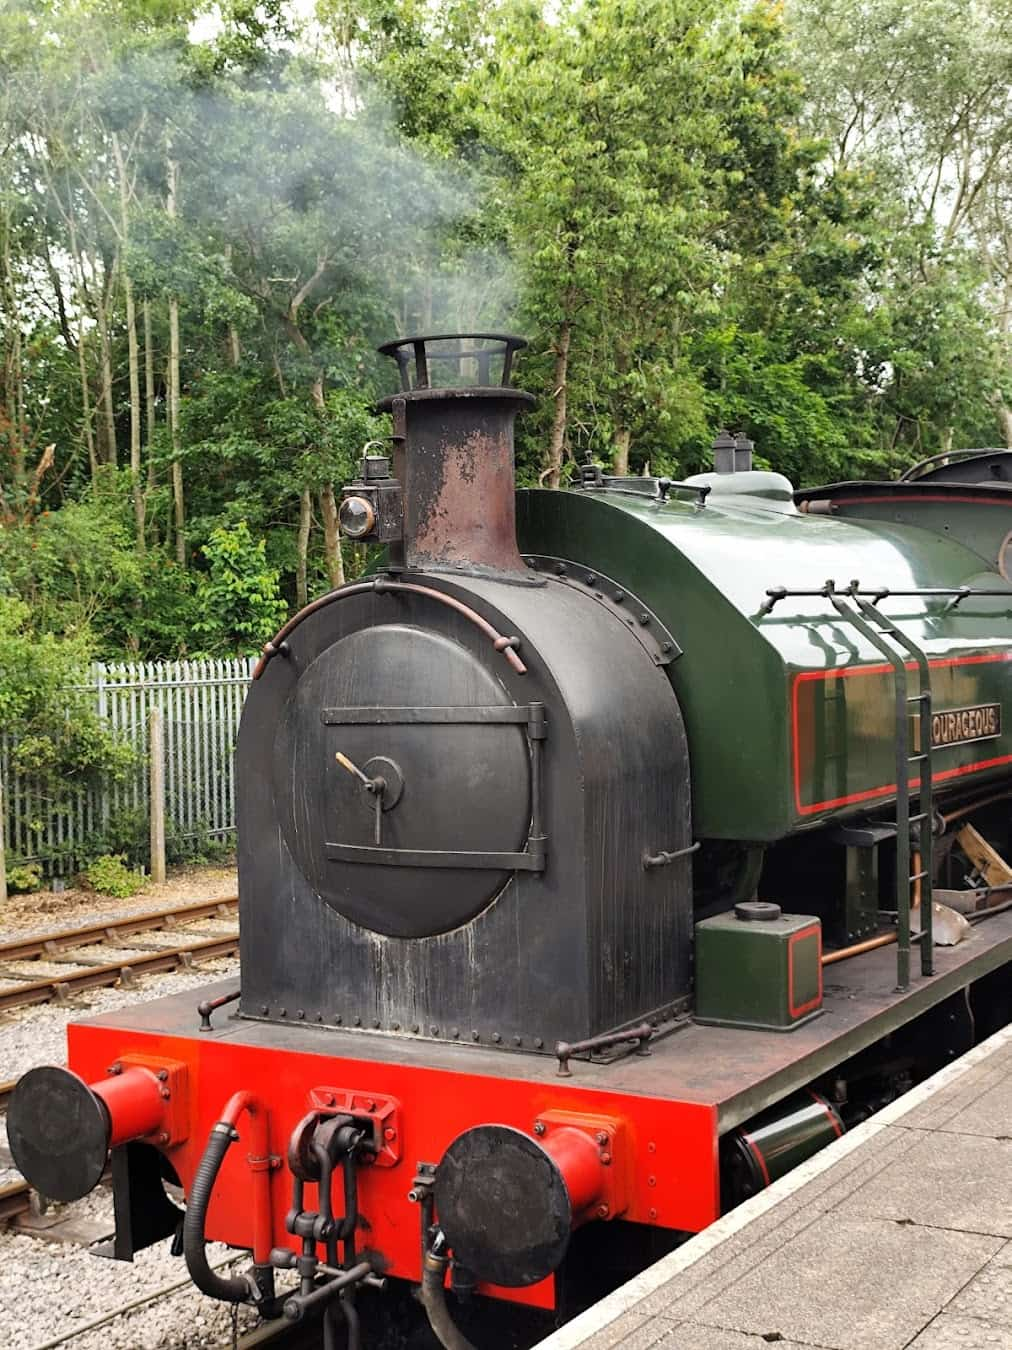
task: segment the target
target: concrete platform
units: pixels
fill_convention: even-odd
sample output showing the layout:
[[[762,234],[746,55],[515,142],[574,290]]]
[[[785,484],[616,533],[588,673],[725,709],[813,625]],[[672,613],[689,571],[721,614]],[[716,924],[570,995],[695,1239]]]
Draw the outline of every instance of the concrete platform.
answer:
[[[706,1230],[542,1342],[537,1350],[764,1350],[771,1344],[794,1350],[1012,1350],[1012,1027],[1003,1030]]]

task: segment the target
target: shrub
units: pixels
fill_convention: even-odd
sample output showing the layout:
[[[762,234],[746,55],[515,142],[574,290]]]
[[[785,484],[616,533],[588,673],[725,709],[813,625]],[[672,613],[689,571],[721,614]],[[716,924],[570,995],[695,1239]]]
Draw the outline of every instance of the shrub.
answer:
[[[141,874],[126,867],[126,854],[105,854],[95,859],[84,871],[84,876],[90,887],[98,893],[116,898],[125,898],[131,896],[144,888],[145,881]]]
[[[28,892],[38,889],[41,883],[41,870],[37,864],[15,864],[8,867],[6,874],[7,887],[10,892]]]

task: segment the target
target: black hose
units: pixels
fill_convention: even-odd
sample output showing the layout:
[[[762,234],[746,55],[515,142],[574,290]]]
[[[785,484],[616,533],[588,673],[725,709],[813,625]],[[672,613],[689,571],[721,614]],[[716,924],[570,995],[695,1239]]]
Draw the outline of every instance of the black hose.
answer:
[[[430,1251],[426,1253],[423,1264],[422,1280],[419,1298],[426,1312],[431,1329],[445,1350],[475,1350],[474,1346],[461,1332],[453,1320],[446,1302],[444,1284],[447,1259]]]
[[[183,1228],[183,1253],[190,1278],[201,1292],[220,1301],[235,1303],[244,1302],[253,1303],[259,1299],[259,1290],[247,1276],[221,1277],[210,1268],[206,1254],[205,1224],[208,1206],[221,1164],[234,1138],[234,1127],[223,1120],[214,1126],[197,1170],[188,1198]]]

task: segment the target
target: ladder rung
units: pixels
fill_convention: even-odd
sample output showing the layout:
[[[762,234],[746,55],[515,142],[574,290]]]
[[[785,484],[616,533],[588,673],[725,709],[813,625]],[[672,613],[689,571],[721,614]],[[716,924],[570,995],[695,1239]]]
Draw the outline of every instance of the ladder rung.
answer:
[[[907,764],[914,764],[923,762],[929,760],[929,755],[926,753],[920,753],[909,757],[908,756]]]
[[[925,869],[913,875],[909,879],[911,883],[912,883],[925,878],[929,874]]]
[[[911,942],[917,941],[923,938],[925,935],[923,930],[911,930],[910,937]]]
[[[930,817],[928,812],[922,812],[909,817],[908,821],[908,825],[912,825],[917,824],[926,820]]]
[[[921,703],[930,701],[931,695],[928,690],[917,695],[907,697],[906,702],[909,704]]]

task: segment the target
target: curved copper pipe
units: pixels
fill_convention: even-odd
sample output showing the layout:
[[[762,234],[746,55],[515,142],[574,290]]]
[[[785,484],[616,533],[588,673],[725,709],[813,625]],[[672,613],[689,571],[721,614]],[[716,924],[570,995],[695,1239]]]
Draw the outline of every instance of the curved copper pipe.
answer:
[[[989,805],[1012,796],[1012,789],[1005,789],[966,804],[942,816],[942,819],[947,825],[979,808]]]
[[[269,661],[278,654],[281,645],[291,632],[307,617],[337,600],[358,594],[372,593],[381,594],[390,592],[419,594],[435,600],[454,610],[470,621],[491,640],[496,651],[501,652],[518,675],[526,675],[527,668],[515,649],[519,639],[502,635],[486,620],[474,610],[459,600],[434,588],[412,583],[392,581],[377,576],[373,581],[341,587],[311,602],[290,619],[269,642],[265,644],[252,676],[253,680],[259,679]]]

